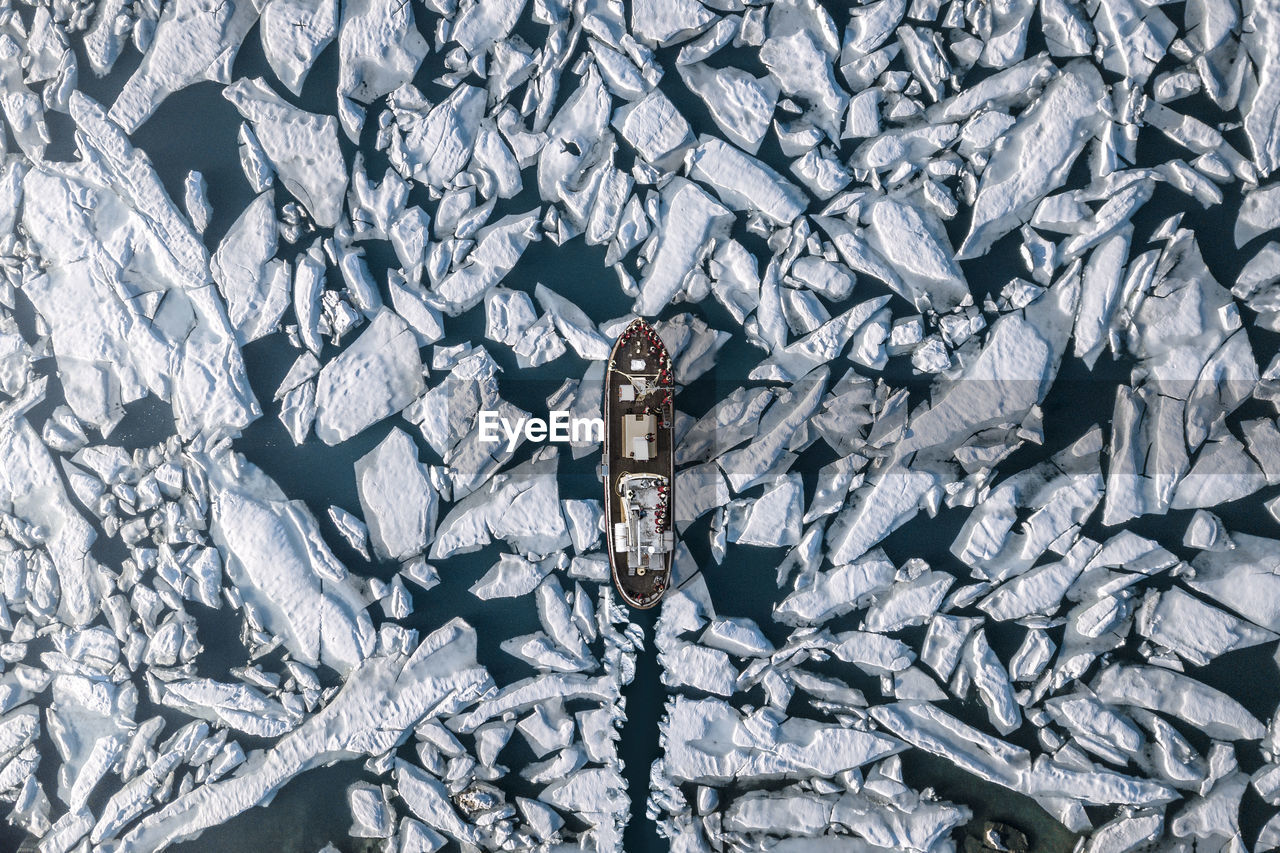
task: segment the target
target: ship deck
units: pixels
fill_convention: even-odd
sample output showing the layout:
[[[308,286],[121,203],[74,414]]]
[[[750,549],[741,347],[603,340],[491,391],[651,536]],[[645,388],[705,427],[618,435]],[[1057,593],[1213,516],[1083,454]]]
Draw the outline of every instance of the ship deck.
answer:
[[[614,523],[623,520],[622,499],[616,488],[619,479],[629,474],[654,474],[666,479],[667,508],[661,529],[668,533],[673,530],[671,492],[674,476],[673,420],[674,416],[669,360],[661,343],[655,348],[642,332],[615,344],[605,382],[605,424],[606,528],[610,560],[616,586],[631,607],[646,608],[656,605],[669,582],[673,548],[655,556],[657,565],[641,574],[629,569],[626,552],[615,552]],[[628,429],[625,422],[628,416],[652,416],[653,433],[646,433],[638,439],[647,446],[642,448],[628,447],[627,437],[635,444],[638,424]],[[634,400],[627,400],[626,386],[642,388]],[[654,389],[644,394],[644,386]],[[641,451],[633,456],[631,450]]]

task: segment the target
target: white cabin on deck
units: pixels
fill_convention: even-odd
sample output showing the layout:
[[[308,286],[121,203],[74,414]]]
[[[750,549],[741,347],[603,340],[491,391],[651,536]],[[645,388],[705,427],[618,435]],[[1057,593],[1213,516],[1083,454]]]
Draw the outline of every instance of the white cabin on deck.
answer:
[[[657,428],[657,420],[654,414],[637,415],[629,414],[623,417],[623,447],[628,458],[638,461],[648,461],[656,456],[657,448],[656,440]]]

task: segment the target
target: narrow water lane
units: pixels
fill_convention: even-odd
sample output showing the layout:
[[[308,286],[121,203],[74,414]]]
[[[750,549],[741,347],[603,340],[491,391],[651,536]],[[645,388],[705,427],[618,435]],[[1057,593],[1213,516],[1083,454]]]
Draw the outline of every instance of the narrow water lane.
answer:
[[[631,620],[643,627],[645,648],[637,655],[635,679],[623,689],[627,719],[623,726],[619,747],[631,805],[631,816],[624,837],[624,848],[627,853],[657,853],[669,849],[669,844],[657,834],[657,825],[645,815],[650,786],[650,771],[653,761],[659,757],[659,722],[662,711],[663,691],[654,639],[654,630],[659,607],[652,610],[631,610]]]

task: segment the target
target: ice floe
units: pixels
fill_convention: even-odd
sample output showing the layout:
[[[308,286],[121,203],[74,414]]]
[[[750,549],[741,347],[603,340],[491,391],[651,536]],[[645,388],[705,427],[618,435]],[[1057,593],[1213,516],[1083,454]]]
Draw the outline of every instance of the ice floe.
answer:
[[[263,80],[244,78],[226,88],[223,94],[254,127],[256,137],[286,187],[307,209],[320,226],[334,226],[338,221],[347,184],[347,171],[337,139],[337,121],[331,116],[322,116],[304,111],[289,104],[273,92]]]
[[[384,309],[349,347],[322,368],[317,380],[316,403],[316,435],[328,444],[336,444],[349,438],[369,426],[405,408],[418,396],[425,384],[415,336],[398,314]]]
[[[418,460],[416,447],[408,434],[394,427],[383,441],[355,464],[356,484],[363,513],[375,553],[381,558],[406,561],[426,550],[432,539],[438,513],[438,497],[425,468]]]

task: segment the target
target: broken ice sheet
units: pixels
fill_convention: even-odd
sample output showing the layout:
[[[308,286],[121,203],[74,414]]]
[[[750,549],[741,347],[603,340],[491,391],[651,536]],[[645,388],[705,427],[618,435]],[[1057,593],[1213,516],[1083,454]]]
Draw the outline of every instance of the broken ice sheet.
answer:
[[[333,0],[269,0],[262,9],[260,21],[260,37],[267,60],[279,80],[295,95],[299,95],[305,78],[315,59],[337,33],[339,4]]]
[[[731,218],[731,213],[690,182],[675,179],[664,188],[661,215],[661,228],[654,257],[639,285],[640,294],[634,307],[636,313],[643,316],[656,313],[679,292],[685,277],[692,268],[706,241],[715,234],[724,232]]]
[[[1280,724],[1270,700],[1234,689],[1233,672],[1274,675],[1280,462],[1277,256],[1276,11],[1270,3],[1029,0],[991,5],[878,0],[845,10],[798,0],[604,3],[278,0],[200,3],[19,4],[0,20],[0,369],[0,789],[12,820],[45,849],[157,849],[268,801],[273,812],[236,824],[250,836],[290,806],[274,792],[310,766],[360,760],[361,781],[323,794],[351,837],[386,839],[388,849],[621,849],[624,825],[676,850],[953,850],[970,842],[972,775],[1037,802],[1036,849],[1262,851],[1280,838],[1276,824],[1247,816],[1257,797],[1274,802]],[[596,416],[604,361],[626,307],[653,319],[672,354],[677,385],[676,572],[652,641],[611,596],[594,442],[555,449],[480,441],[480,412],[525,418],[540,406]],[[640,677],[658,706],[656,766],[621,767],[616,742],[656,730],[642,703],[623,703],[621,686]],[[163,144],[174,121],[209,122],[208,149],[175,151]],[[726,593],[725,572],[755,576],[747,596]],[[449,617],[477,613],[480,637]],[[916,755],[943,757],[940,781]],[[1238,261],[1219,244],[1232,226]]]
[[[165,97],[203,78],[224,83],[230,82],[231,69],[241,43],[258,18],[258,7],[251,3],[227,4],[212,8],[184,0],[164,8],[155,27],[154,36],[141,64],[125,84],[110,112],[110,118],[128,132],[132,132],[151,115]]]
[[[756,154],[768,129],[778,95],[777,87],[770,77],[758,78],[736,68],[714,68],[700,64],[681,65],[679,72],[685,84],[705,101],[713,119],[729,139],[750,154]]]
[[[973,209],[973,222],[957,256],[963,258],[979,256],[1000,236],[1017,225],[1029,212],[1029,206],[1063,183],[1072,164],[1099,123],[1099,102],[1103,95],[1102,81],[1096,70],[1081,62],[1073,62],[1046,86],[1043,95],[1024,114],[1006,137],[1006,144],[992,159],[984,171]]]
[[[228,316],[242,343],[249,343],[271,332],[289,304],[289,269],[286,263],[274,257],[278,246],[278,232],[272,193],[264,192],[255,198],[236,219],[210,260],[211,273],[225,300]]]
[[[898,751],[902,746],[893,739],[876,733],[819,724],[803,719],[776,721],[764,712],[746,718],[720,699],[693,700],[678,696],[669,707],[663,772],[680,781],[725,782],[732,778],[779,779],[807,775],[831,776],[841,771],[855,769],[871,761]]]
[[[340,64],[338,87],[340,96],[365,104],[387,94],[410,80],[428,50],[428,45],[416,28],[412,5],[379,0],[344,4],[339,38]],[[358,138],[359,125],[347,128],[349,135]],[[340,116],[347,112],[340,108]]]
[[[51,163],[25,173],[21,223],[47,261],[43,273],[31,276],[25,290],[59,342],[54,349],[67,374],[67,402],[80,418],[108,434],[123,415],[121,406],[151,391],[172,403],[182,435],[240,429],[261,414],[244,372],[244,363],[222,306],[208,286],[208,254],[164,188],[146,153],[136,149],[95,103],[77,92],[70,101],[85,155],[100,167],[92,181],[79,173],[85,170]],[[93,205],[81,209],[74,197]],[[68,216],[70,206],[82,212]]]
[[[504,540],[517,549],[536,556],[549,554],[570,544],[569,532],[560,509],[558,484],[555,476],[559,461],[555,447],[540,449],[532,459],[509,470],[500,483],[495,483],[492,491],[476,491],[456,503],[441,520],[430,553],[432,559],[476,550],[495,538]]]
[[[97,535],[71,501],[62,483],[52,457],[30,425],[20,414],[0,408],[0,457],[6,460],[0,480],[0,496],[7,507],[8,524],[30,526],[33,531],[46,531],[40,537],[40,552],[52,561],[61,594],[53,603],[55,611],[70,625],[84,625],[91,619],[101,593],[98,563],[88,551]],[[16,589],[6,595],[11,607],[22,591]],[[16,570],[22,564],[9,564]]]
[[[212,826],[267,800],[287,781],[303,771],[345,758],[383,753],[405,738],[407,731],[425,717],[445,714],[472,701],[493,684],[486,671],[475,664],[475,634],[465,623],[455,620],[422,640],[414,649],[386,649],[357,668],[331,703],[268,752],[250,769],[224,781],[207,784],[177,798],[139,823],[124,839],[126,844],[154,849]]]
[[[404,411],[405,418],[417,425],[424,439],[450,468],[452,498],[458,501],[485,482],[514,456],[516,449],[508,440],[493,443],[482,441],[481,413],[487,411],[514,424],[530,414],[500,398],[498,383],[499,368],[486,349],[480,349],[456,362],[446,377],[428,390]]]

